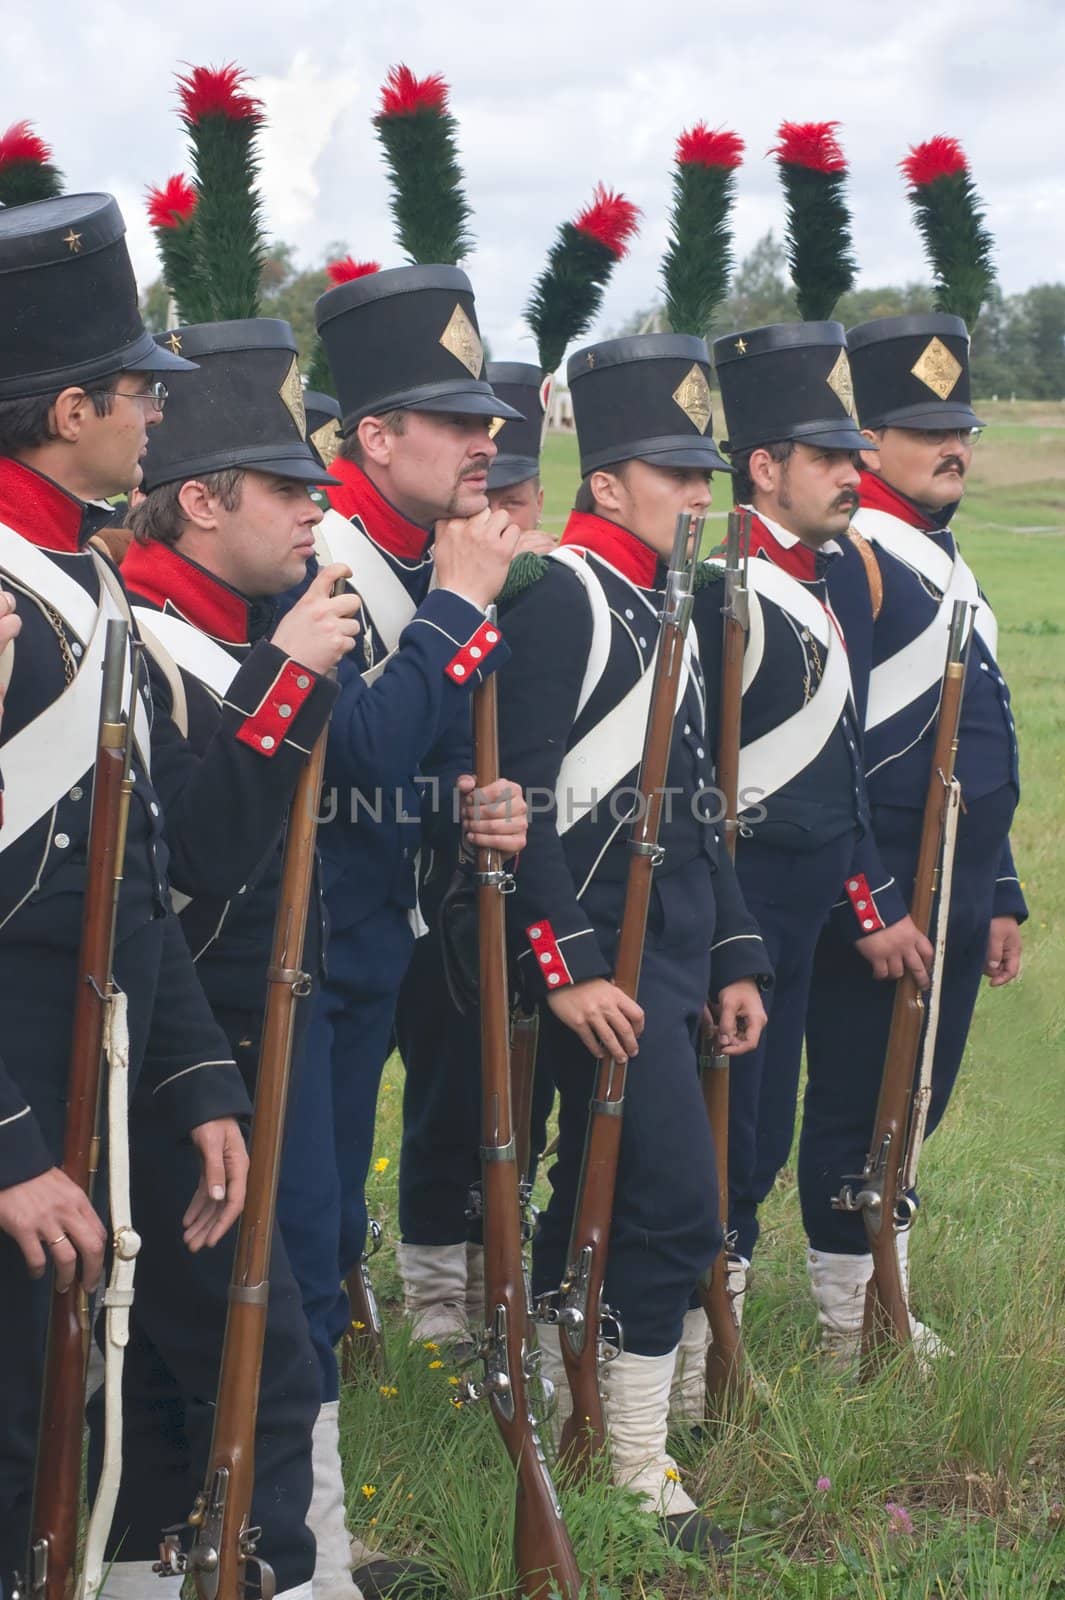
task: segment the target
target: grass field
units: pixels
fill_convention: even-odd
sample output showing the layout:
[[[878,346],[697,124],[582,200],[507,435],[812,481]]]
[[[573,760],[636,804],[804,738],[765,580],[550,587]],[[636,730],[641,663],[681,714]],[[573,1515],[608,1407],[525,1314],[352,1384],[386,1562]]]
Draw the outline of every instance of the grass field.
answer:
[[[1031,909],[1022,981],[981,998],[960,1085],[947,1120],[925,1153],[922,1210],[913,1245],[915,1306],[957,1353],[925,1380],[900,1362],[871,1386],[840,1383],[816,1355],[793,1170],[786,1169],[770,1199],[745,1326],[749,1358],[768,1387],[769,1400],[700,1450],[677,1448],[706,1501],[739,1537],[732,1555],[718,1568],[664,1554],[650,1521],[602,1484],[580,1496],[562,1491],[581,1570],[597,1580],[602,1600],[735,1596],[740,1600],[1035,1600],[1065,1593],[1065,1214],[1057,1184],[1065,1150],[1065,878],[1058,802],[1065,791],[1065,408],[1016,404],[981,408],[991,427],[978,449],[958,532],[1001,621],[1000,656],[1014,693],[1025,787],[1013,843]],[[442,1573],[455,1600],[510,1594],[510,1470],[487,1411],[451,1406],[453,1373],[432,1352],[407,1345],[397,1306],[398,1286],[389,1243],[375,1273],[389,1319],[389,1393],[368,1380],[346,1390],[344,1413],[352,1527],[368,1540],[421,1555]],[[376,1154],[388,1166],[371,1175],[371,1206],[393,1239],[403,1069],[393,1058],[381,1089]],[[552,436],[546,454],[547,526],[560,529],[577,479],[574,440]]]

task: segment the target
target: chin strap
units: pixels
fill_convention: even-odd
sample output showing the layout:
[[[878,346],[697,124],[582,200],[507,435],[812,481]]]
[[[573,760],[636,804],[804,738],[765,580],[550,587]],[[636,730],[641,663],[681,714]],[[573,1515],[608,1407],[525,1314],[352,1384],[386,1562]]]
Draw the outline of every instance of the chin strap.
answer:
[[[129,1043],[126,994],[116,989],[109,998],[104,1049],[108,1064],[108,1155],[110,1219],[112,1230],[112,1258],[109,1282],[102,1298],[105,1322],[105,1366],[104,1389],[105,1419],[103,1463],[99,1485],[89,1521],[77,1600],[95,1600],[103,1580],[105,1548],[116,1508],[122,1472],[122,1380],[125,1350],[128,1343],[136,1260],[142,1241],[132,1226],[130,1194],[128,1109]]]

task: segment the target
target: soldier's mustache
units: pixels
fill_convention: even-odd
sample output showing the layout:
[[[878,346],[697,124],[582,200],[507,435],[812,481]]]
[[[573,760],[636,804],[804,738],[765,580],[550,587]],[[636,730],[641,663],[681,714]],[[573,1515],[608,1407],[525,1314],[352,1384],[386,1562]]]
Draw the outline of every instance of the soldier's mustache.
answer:
[[[859,506],[859,496],[854,491],[844,491],[837,499],[833,508],[842,511],[853,511]]]
[[[961,458],[953,457],[945,460],[936,470],[934,475],[938,475],[950,472],[954,472],[961,476],[965,476],[965,466]]]
[[[460,482],[472,476],[481,476],[487,471],[488,465],[488,456],[475,458],[468,467],[462,470],[460,474]]]

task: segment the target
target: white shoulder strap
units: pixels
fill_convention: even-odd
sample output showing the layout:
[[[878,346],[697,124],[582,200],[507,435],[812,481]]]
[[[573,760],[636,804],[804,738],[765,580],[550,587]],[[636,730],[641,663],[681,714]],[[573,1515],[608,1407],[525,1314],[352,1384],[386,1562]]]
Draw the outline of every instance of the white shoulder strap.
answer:
[[[888,513],[862,508],[853,519],[863,534],[942,592],[942,599],[932,620],[911,642],[871,670],[866,727],[872,730],[893,718],[942,680],[949,630],[954,603],[960,600],[976,606],[975,628],[993,657],[997,649],[997,620],[981,595],[974,574],[959,553],[953,558],[921,532]]]
[[[609,604],[601,582],[588,561],[572,547],[559,547],[549,554],[548,558],[564,566],[576,576],[584,588],[590,605],[592,620],[592,637],[587,664],[578,699],[576,715],[580,715],[601,679],[609,658],[612,635]]]
[[[397,647],[400,635],[415,613],[417,606],[386,558],[358,523],[350,521],[332,508],[325,513],[315,535],[320,558],[345,563],[352,571],[352,586],[362,596],[375,628],[389,654]]]
[[[223,700],[241,665],[215,640],[179,616],[139,606],[134,608],[134,615],[143,635],[149,631],[177,665],[206,686],[219,700]]]

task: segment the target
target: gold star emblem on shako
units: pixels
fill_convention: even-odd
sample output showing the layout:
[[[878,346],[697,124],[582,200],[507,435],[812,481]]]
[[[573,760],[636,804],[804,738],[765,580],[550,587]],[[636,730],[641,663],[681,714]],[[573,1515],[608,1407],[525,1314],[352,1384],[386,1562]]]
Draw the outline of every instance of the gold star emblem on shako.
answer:
[[[179,355],[181,350],[182,342],[180,337],[176,332],[172,332],[165,342],[172,354]]]
[[[78,253],[81,248],[82,235],[71,228],[66,236],[64,236],[62,242],[66,244],[71,253]]]
[[[857,414],[855,405],[852,375],[847,354],[844,350],[840,349],[838,356],[826,379],[827,384],[835,394],[849,417],[853,420],[857,420]]]
[[[705,432],[711,416],[710,390],[705,374],[699,366],[694,363],[671,397],[701,434]]]
[[[336,418],[330,418],[310,435],[310,442],[314,447],[326,467],[329,468],[337,455],[341,440],[340,427]]]
[[[494,440],[505,424],[506,419],[498,417],[491,418],[488,430],[489,438]]]
[[[306,416],[302,385],[297,358],[293,356],[287,373],[278,391],[280,397],[293,419],[301,438],[306,442],[307,436]]]
[[[476,329],[461,305],[457,303],[451,316],[439,339],[440,344],[462,363],[475,378],[479,377],[483,366],[483,347]]]
[[[963,370],[962,366],[946,345],[937,337],[933,337],[911,369],[912,374],[916,377],[941,400],[946,400],[954,390]]]
[[[738,354],[743,355],[747,353],[747,342],[741,337],[736,342],[734,348]]]

